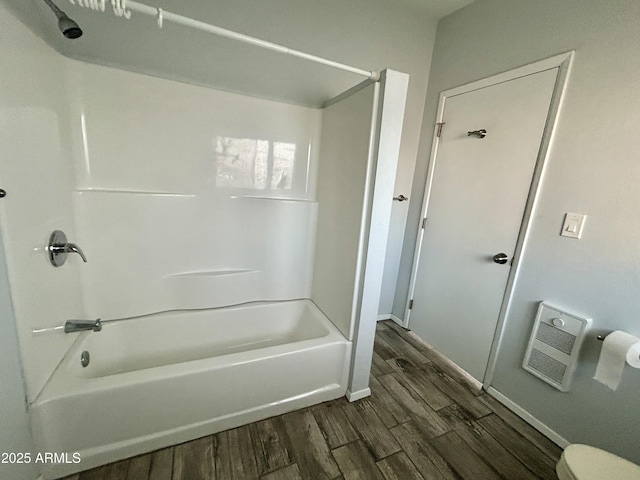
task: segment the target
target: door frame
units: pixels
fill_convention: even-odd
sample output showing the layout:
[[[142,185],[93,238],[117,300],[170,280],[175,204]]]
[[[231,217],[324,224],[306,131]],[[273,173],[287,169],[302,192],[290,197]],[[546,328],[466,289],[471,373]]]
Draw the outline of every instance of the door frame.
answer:
[[[555,68],[559,69],[537,158],[518,236],[512,263],[498,317],[497,324],[483,381],[483,388],[488,389],[491,383],[505,324],[505,320],[508,314],[516,280],[520,269],[520,261],[528,240],[532,215],[537,203],[540,186],[563,99],[566,89],[568,77],[574,57],[574,51],[570,51],[476,81],[441,92],[437,111],[420,219],[412,265],[410,281],[402,326],[406,329],[410,327],[411,304],[414,297],[416,280],[424,235],[423,225],[427,217],[440,139],[438,135],[443,117],[447,98],[455,96]]]

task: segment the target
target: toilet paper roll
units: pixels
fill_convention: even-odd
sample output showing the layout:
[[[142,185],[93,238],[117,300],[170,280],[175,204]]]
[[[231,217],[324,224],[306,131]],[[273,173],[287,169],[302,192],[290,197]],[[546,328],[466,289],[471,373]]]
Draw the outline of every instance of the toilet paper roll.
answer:
[[[625,364],[627,364],[634,368],[640,368],[640,338],[634,336],[624,331],[615,331],[606,336],[600,355],[594,379],[614,390],[618,388],[621,379]]]

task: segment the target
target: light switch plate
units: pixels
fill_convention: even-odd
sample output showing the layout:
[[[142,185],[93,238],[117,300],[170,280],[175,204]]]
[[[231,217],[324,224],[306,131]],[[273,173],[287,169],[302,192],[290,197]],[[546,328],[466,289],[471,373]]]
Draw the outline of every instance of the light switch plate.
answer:
[[[580,239],[583,231],[586,215],[582,214],[570,213],[566,213],[564,223],[562,227],[561,236],[572,238]]]

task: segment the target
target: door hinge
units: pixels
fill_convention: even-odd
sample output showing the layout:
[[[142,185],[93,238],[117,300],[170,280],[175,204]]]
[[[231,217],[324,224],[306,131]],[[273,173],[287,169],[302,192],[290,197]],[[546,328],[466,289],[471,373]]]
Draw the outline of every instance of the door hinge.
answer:
[[[424,229],[425,229],[427,219],[425,216],[422,221],[421,228]]]
[[[436,133],[436,137],[441,137],[443,127],[446,122],[438,122],[440,123],[436,123],[437,129]]]
[[[412,298],[409,302],[408,309],[412,309],[413,307],[414,300]]]

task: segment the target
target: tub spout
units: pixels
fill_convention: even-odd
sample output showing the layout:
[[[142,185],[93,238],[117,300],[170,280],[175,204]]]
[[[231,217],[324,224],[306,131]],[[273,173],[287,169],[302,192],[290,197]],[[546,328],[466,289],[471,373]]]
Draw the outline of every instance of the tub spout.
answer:
[[[69,320],[65,322],[64,331],[65,333],[69,333],[81,331],[91,330],[95,332],[101,331],[102,329],[101,319],[96,319],[95,321],[91,320]]]

